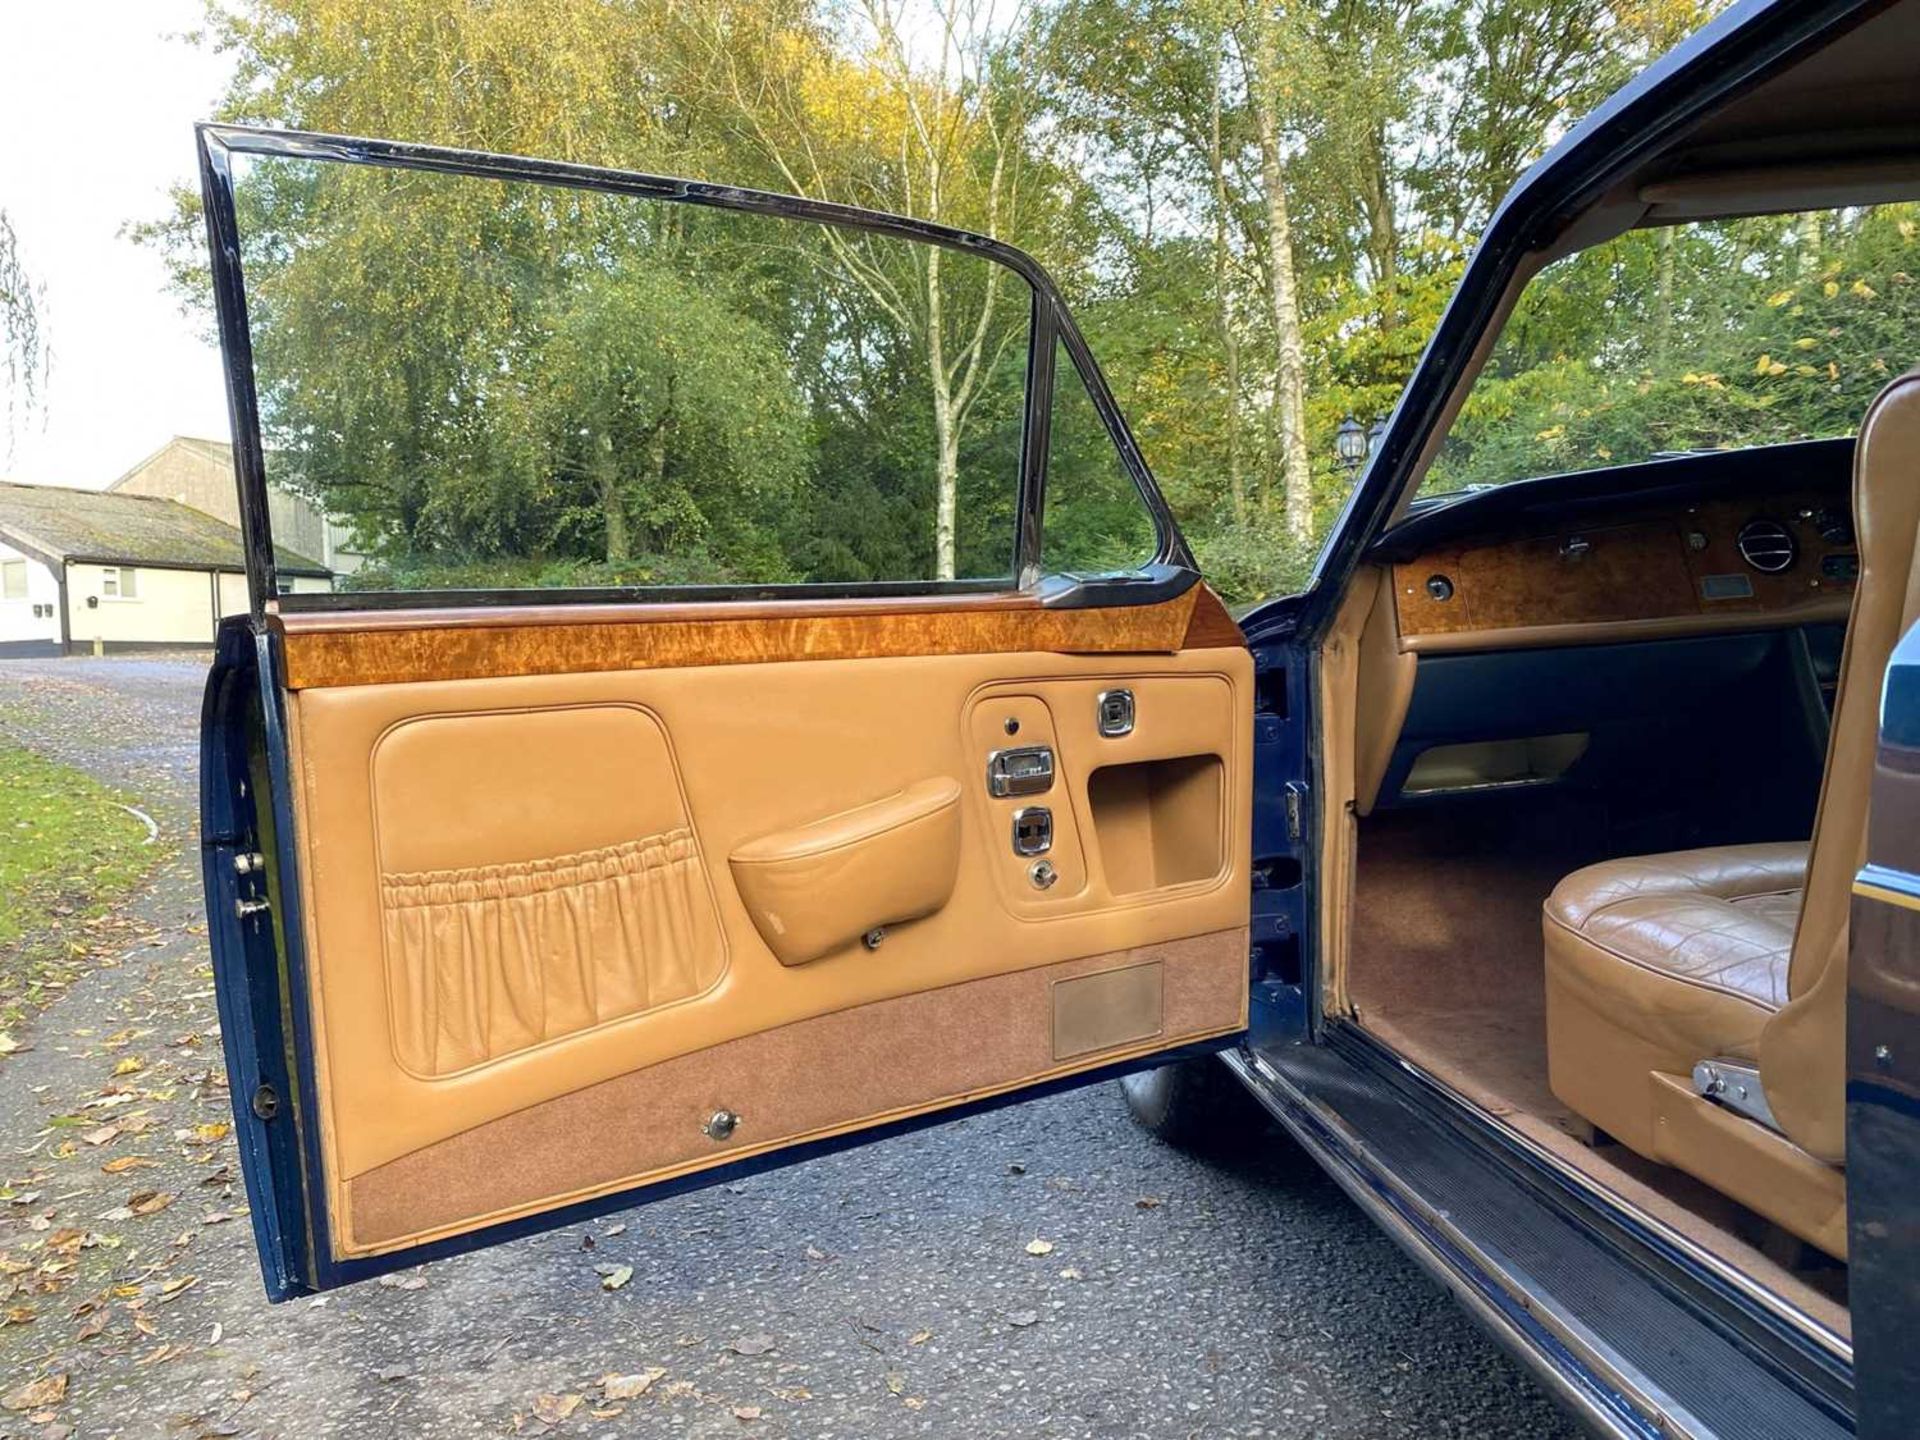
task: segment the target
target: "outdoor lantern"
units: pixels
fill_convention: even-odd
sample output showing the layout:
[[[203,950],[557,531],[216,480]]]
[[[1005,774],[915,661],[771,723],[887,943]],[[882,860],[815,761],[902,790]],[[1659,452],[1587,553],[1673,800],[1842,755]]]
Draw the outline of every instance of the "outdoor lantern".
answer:
[[[1371,459],[1377,450],[1386,430],[1386,422],[1384,418],[1377,418],[1367,430],[1366,441],[1366,456]]]
[[[1339,462],[1346,469],[1353,470],[1366,458],[1369,450],[1367,434],[1355,417],[1349,414],[1341,423],[1336,432],[1335,447]]]

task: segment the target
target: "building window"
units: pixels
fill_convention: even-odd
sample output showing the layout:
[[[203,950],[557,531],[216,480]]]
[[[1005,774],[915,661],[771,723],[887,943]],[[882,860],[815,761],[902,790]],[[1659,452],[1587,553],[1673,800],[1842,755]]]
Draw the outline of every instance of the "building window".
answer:
[[[133,599],[138,598],[137,571],[131,567],[105,568],[102,573],[102,593],[104,598]]]
[[[25,599],[28,593],[27,569],[25,560],[0,560],[0,599],[12,600]]]

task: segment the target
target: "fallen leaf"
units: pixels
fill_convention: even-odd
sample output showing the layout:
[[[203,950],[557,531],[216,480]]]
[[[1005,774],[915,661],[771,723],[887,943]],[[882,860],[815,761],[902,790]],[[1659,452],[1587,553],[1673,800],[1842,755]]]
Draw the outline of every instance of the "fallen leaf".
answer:
[[[578,1394],[559,1395],[543,1394],[535,1398],[532,1407],[535,1417],[549,1425],[558,1425],[568,1418],[582,1402],[582,1396]]]
[[[628,1227],[626,1223],[617,1223],[607,1228],[603,1233],[604,1238],[611,1238],[619,1235],[625,1232]]]
[[[770,1353],[776,1349],[776,1340],[771,1334],[756,1334],[736,1338],[730,1341],[725,1348],[739,1356],[758,1356]]]
[[[103,1164],[101,1168],[104,1174],[120,1174],[136,1168],[151,1167],[159,1163],[147,1157],[129,1154],[119,1156]]]
[[[389,1274],[379,1277],[377,1283],[380,1287],[408,1291],[414,1291],[426,1288],[427,1281],[423,1274],[414,1272],[403,1275],[399,1274]]]
[[[633,1267],[627,1264],[607,1267],[602,1267],[601,1289],[611,1292],[620,1289],[632,1279]]]
[[[1152,1210],[1160,1208],[1164,1202],[1159,1197],[1143,1196],[1135,1200],[1136,1208],[1143,1210]]]
[[[803,1386],[791,1386],[789,1387],[768,1387],[769,1393],[780,1399],[792,1402],[803,1402],[813,1398],[810,1390]]]
[[[212,1143],[226,1138],[231,1132],[231,1124],[227,1122],[211,1122],[198,1124],[193,1127],[192,1138],[195,1143]]]
[[[121,1127],[117,1124],[107,1124],[83,1133],[81,1138],[89,1145],[98,1146],[108,1143],[121,1133]]]
[[[23,1048],[17,1040],[8,1032],[0,1031],[0,1056],[10,1055],[18,1052]]]
[[[146,1061],[140,1056],[126,1056],[116,1063],[112,1072],[115,1077],[137,1074],[146,1068]]]
[[[223,1324],[216,1322],[212,1327],[207,1343],[210,1347],[219,1345],[224,1337],[224,1329]]]
[[[1059,1273],[1061,1279],[1076,1281],[1083,1279],[1083,1273],[1078,1267],[1070,1266],[1062,1269]]]
[[[1008,1174],[1018,1176],[1026,1173],[1027,1168],[1023,1163],[1017,1162],[1010,1162],[1007,1167]]]
[[[650,1367],[640,1372],[626,1375],[608,1374],[602,1377],[600,1383],[604,1401],[611,1402],[635,1399],[643,1395],[661,1378],[667,1373],[665,1367]]]
[[[896,1371],[890,1371],[885,1374],[884,1380],[886,1387],[890,1393],[897,1396],[904,1393],[906,1385],[906,1377],[903,1373]]]
[[[763,1413],[762,1407],[755,1405],[741,1405],[733,1407],[732,1412],[735,1418],[743,1422],[749,1422],[759,1420]]]
[[[926,1402],[924,1398],[918,1397],[904,1397],[902,1403],[907,1409],[917,1411],[925,1407]]]
[[[1035,1256],[1044,1256],[1052,1253],[1054,1247],[1052,1243],[1043,1239],[1036,1238],[1027,1243],[1025,1248],[1027,1254]]]
[[[1007,1323],[1011,1326],[1018,1328],[1024,1328],[1034,1325],[1040,1319],[1036,1310],[1021,1310],[1009,1313],[1006,1317]]]
[[[137,1216],[146,1216],[158,1213],[171,1205],[176,1197],[171,1192],[143,1191],[129,1197],[128,1208]]]
[[[374,1372],[377,1380],[383,1383],[390,1383],[407,1378],[411,1373],[407,1365],[397,1363],[381,1367]]]
[[[22,1385],[0,1398],[0,1406],[15,1412],[38,1410],[62,1403],[66,1395],[69,1378],[65,1372],[45,1376]]]
[[[929,1330],[923,1329],[910,1336],[907,1343],[912,1346],[922,1345],[932,1338],[933,1332]]]

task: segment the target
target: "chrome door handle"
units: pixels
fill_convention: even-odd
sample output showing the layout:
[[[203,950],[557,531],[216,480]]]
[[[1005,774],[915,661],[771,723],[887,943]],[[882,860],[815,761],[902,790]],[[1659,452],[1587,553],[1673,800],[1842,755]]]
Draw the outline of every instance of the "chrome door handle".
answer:
[[[1046,793],[1051,788],[1054,777],[1054,756],[1049,746],[1029,746],[997,750],[990,755],[987,768],[987,784],[990,796],[998,798]]]

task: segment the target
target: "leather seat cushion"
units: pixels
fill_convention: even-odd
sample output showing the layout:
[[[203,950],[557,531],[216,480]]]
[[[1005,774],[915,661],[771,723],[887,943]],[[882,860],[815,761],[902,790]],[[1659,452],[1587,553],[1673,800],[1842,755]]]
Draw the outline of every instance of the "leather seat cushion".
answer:
[[[1671,1063],[1683,1067],[1712,1054],[1751,1055],[1762,1024],[1787,1001],[1788,966],[1804,888],[1809,847],[1804,843],[1774,843],[1701,849],[1610,861],[1583,869],[1564,879],[1546,902],[1544,916],[1549,978],[1622,1027],[1671,1052]]]

